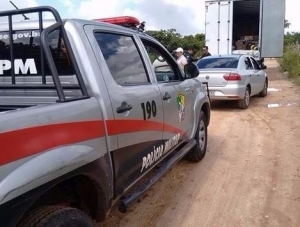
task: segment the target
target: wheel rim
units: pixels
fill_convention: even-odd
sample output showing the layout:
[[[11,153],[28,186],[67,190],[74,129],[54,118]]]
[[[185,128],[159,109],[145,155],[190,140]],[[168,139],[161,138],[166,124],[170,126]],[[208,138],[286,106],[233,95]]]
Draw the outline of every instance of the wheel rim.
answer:
[[[200,121],[199,134],[199,146],[202,151],[205,147],[206,139],[206,130],[205,126],[204,121]]]
[[[247,87],[245,94],[245,103],[247,107],[249,105],[250,97],[249,90]]]

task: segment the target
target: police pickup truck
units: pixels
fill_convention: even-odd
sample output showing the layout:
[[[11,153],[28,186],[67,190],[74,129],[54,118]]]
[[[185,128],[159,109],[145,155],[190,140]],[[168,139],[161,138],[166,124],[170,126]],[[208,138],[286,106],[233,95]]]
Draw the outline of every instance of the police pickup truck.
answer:
[[[50,7],[37,7],[24,9],[0,12],[0,17],[7,22],[0,25],[0,227],[53,226],[93,226],[95,222],[105,220],[112,206],[118,204],[121,211],[125,212],[128,205],[137,199],[179,160],[184,157],[193,162],[198,162],[204,157],[207,145],[207,129],[210,119],[210,104],[204,86],[182,71],[169,53],[159,42],[142,32],[140,27],[130,28],[105,22],[72,19],[63,21],[56,10]],[[15,18],[28,13],[36,15],[37,21],[27,20],[15,22]],[[162,69],[154,67],[153,63],[160,56],[166,63]],[[128,17],[128,24],[135,24],[134,18]],[[53,20],[44,18],[50,14],[54,15]]]

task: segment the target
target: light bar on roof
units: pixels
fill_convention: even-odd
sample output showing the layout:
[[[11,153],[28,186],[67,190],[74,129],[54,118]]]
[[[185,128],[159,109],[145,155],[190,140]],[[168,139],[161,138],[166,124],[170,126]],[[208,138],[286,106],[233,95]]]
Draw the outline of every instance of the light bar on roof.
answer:
[[[104,22],[118,25],[125,26],[135,26],[135,27],[139,25],[140,23],[140,22],[137,18],[130,16],[121,16],[117,17],[104,18],[96,19],[93,20],[100,22]]]

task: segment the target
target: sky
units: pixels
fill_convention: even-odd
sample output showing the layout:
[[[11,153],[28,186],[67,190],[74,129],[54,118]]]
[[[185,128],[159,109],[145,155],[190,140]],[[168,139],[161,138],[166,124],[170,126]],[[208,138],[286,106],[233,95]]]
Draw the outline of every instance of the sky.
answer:
[[[47,5],[56,8],[60,14],[62,18],[71,18],[92,19],[117,16],[135,16],[141,21],[146,21],[146,30],[152,30],[169,29],[173,28],[182,35],[192,35],[205,32],[205,0],[122,0],[39,0],[12,0],[15,5],[19,8],[38,6],[43,6]],[[298,12],[300,8],[300,0],[286,0],[286,10],[285,17],[291,24],[289,28],[284,31],[288,32],[300,32],[300,18]],[[8,0],[0,0],[1,7],[1,11],[15,9]]]

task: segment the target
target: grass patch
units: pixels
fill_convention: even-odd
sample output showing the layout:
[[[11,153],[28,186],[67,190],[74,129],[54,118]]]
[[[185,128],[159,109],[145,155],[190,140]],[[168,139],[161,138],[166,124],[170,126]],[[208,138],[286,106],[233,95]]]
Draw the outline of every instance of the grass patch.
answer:
[[[283,72],[288,72],[288,77],[294,81],[296,83],[300,85],[300,50],[299,45],[291,45],[285,47],[285,52],[283,58],[279,60],[279,63]]]
[[[298,86],[300,86],[300,77],[293,77],[290,79],[292,83]]]

